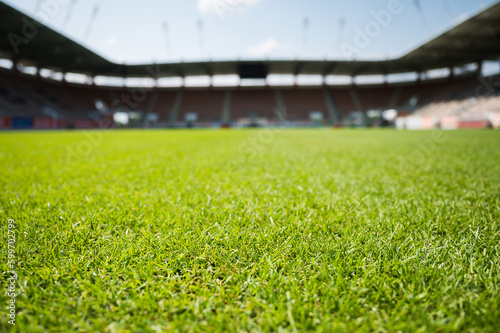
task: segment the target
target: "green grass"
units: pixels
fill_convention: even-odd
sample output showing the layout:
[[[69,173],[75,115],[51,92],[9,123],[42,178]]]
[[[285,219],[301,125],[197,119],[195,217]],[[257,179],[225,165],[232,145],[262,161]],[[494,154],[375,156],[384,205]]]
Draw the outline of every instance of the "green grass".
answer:
[[[389,130],[331,130],[115,131],[88,137],[82,132],[0,133],[2,250],[1,255],[2,285],[0,331],[39,332],[45,331],[122,332],[183,331],[199,332],[224,331],[377,331],[381,332],[448,331],[491,332],[500,331],[500,131],[400,132]],[[15,220],[17,227],[18,309],[15,328],[7,323],[7,219]]]

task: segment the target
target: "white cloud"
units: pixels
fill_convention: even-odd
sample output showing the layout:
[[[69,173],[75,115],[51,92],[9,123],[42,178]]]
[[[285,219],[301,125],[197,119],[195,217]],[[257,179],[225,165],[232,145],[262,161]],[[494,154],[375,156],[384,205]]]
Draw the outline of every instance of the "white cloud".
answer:
[[[198,4],[197,7],[200,12],[204,14],[216,14],[222,19],[236,13],[240,13],[244,11],[249,9],[262,0],[198,0]]]
[[[117,42],[118,42],[116,38],[112,37],[111,37],[106,40],[106,44],[109,46],[113,46],[117,44]]]
[[[274,52],[274,51],[286,49],[286,45],[282,44],[281,44],[273,38],[268,38],[268,39],[261,43],[257,45],[248,48],[247,53],[252,56],[261,57],[267,56]]]

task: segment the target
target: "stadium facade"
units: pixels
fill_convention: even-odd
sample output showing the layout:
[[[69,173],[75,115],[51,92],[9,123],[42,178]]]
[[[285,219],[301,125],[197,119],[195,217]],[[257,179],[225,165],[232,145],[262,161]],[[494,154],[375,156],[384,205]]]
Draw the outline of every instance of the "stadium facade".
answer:
[[[482,77],[483,64],[500,59],[500,4],[494,4],[402,57],[378,61],[344,60],[307,61],[303,60],[273,61],[216,61],[134,65],[116,64],[105,59],[32,18],[5,4],[0,2],[0,65],[0,129],[95,128],[109,125],[117,113],[132,116],[130,126],[155,127],[215,127],[353,125],[386,124],[394,121],[399,128],[467,128],[500,127],[500,90],[496,83],[498,76]],[[313,75],[321,78],[315,85],[275,85],[266,80],[271,75]],[[135,79],[151,82],[146,85],[98,85],[99,78],[110,78]],[[213,83],[213,78],[222,75],[239,76],[239,83],[229,86],[219,86]],[[203,87],[188,86],[184,82],[196,76],[209,76],[209,83]],[[180,78],[177,86],[162,86],[161,81],[167,78]],[[80,83],[72,82],[68,77],[80,77]],[[335,81],[337,77],[348,78],[343,82]]]

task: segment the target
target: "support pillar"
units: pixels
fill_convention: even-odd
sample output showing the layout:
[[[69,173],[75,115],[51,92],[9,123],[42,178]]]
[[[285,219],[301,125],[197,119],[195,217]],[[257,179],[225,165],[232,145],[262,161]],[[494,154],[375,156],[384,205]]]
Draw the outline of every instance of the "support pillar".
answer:
[[[181,88],[177,93],[169,115],[169,120],[172,124],[173,123],[176,121],[177,121],[178,114],[182,101],[183,95],[183,91]]]
[[[222,106],[221,115],[221,124],[224,125],[228,125],[230,122],[231,102],[232,93],[229,89],[225,94]]]
[[[327,88],[329,87],[324,87],[323,92],[325,99],[325,103],[328,110],[329,118],[330,123],[333,125],[337,123],[340,119],[340,113],[331,93],[331,91]]]

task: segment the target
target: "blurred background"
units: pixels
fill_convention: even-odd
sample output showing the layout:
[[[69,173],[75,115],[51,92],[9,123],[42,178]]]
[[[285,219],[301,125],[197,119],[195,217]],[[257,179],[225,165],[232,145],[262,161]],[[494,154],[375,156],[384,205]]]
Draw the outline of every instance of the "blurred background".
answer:
[[[500,14],[499,1],[363,0],[347,2],[320,0],[234,0],[144,1],[19,0],[0,2],[1,27],[0,58],[0,127],[4,129],[50,129],[135,127],[146,128],[237,128],[271,126],[294,127],[364,127],[379,126],[416,129],[498,128],[500,124],[498,93]]]

